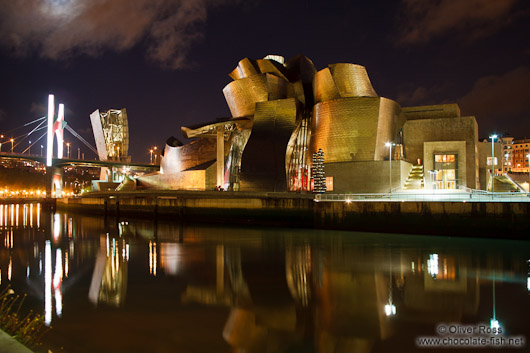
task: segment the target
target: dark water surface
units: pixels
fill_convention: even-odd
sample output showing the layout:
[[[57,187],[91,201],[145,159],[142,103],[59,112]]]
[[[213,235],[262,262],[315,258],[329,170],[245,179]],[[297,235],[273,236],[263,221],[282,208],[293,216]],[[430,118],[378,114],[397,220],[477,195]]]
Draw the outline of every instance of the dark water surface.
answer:
[[[518,351],[529,351],[525,340],[530,337],[530,244],[526,242],[282,228],[248,228],[128,219],[102,218],[45,212],[37,205],[0,205],[0,236],[3,242],[0,253],[1,288],[10,285],[18,293],[28,293],[26,305],[43,314],[52,328],[44,340],[44,347],[55,352],[371,352],[447,352],[455,349],[418,348],[417,337],[446,338],[446,347],[468,345],[481,337],[498,348],[461,349],[457,352],[505,351],[508,347],[499,348],[497,344],[510,344]],[[492,318],[498,320],[502,334],[491,334]]]

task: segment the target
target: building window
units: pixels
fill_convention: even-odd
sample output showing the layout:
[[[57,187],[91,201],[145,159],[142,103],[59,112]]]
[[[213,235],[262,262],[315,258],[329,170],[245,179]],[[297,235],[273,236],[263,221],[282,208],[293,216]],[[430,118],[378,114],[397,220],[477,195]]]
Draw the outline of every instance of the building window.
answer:
[[[327,176],[325,177],[326,181],[326,191],[333,191],[333,186],[334,188],[333,181],[333,176]]]
[[[457,154],[434,154],[434,168],[436,176],[436,189],[456,189],[457,171]]]

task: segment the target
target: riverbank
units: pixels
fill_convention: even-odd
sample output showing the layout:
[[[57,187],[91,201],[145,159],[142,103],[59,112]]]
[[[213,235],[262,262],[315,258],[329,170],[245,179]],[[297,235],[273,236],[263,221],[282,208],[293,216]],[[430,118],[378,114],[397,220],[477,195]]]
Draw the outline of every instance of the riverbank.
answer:
[[[57,209],[72,212],[91,213],[121,218],[132,217],[139,217],[151,219],[172,219],[193,222],[224,223],[263,226],[280,226],[357,231],[424,234],[452,236],[522,239],[530,239],[530,202],[425,202],[419,201],[397,202],[389,201],[315,202],[312,194],[272,193],[210,192],[186,192],[164,191],[154,193],[148,192],[114,193],[95,193],[81,198],[65,198],[57,200]]]
[[[4,331],[0,329],[0,353],[34,353],[30,349],[26,347]]]

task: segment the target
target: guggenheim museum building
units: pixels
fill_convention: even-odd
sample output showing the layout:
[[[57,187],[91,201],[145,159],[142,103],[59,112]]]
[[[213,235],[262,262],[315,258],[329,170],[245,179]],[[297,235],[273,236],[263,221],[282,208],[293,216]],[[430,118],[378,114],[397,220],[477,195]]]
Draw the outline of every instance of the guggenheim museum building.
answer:
[[[147,188],[185,190],[205,190],[220,189],[233,191],[284,192],[310,192],[314,188],[315,174],[314,155],[320,150],[324,157],[324,172],[327,192],[340,193],[368,193],[412,189],[455,189],[461,187],[480,188],[478,174],[478,129],[475,116],[463,117],[457,104],[404,107],[394,100],[378,96],[364,66],[348,63],[336,63],[317,71],[309,58],[299,55],[287,61],[282,57],[270,55],[262,59],[243,59],[229,75],[232,81],[224,87],[223,92],[232,117],[181,128],[183,135],[192,142],[184,144],[172,136],[168,139],[160,160],[160,172],[141,176],[137,182]]]

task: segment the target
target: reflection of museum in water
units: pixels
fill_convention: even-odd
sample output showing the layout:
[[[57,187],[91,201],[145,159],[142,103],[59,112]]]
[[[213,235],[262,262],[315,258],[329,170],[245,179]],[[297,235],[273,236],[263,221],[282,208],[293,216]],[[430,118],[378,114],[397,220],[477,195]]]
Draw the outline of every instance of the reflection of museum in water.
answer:
[[[61,336],[72,325],[77,328],[73,335],[99,334],[98,341],[121,340],[115,335],[126,334],[130,345],[141,344],[142,336],[136,337],[126,330],[116,330],[116,325],[141,324],[142,330],[158,330],[162,327],[176,337],[187,337],[188,332],[200,333],[200,341],[214,342],[219,351],[228,351],[228,346],[248,352],[287,351],[352,352],[387,352],[399,345],[404,349],[415,350],[414,337],[418,335],[434,335],[434,325],[444,322],[474,323],[487,322],[494,316],[513,333],[518,335],[526,326],[525,319],[528,309],[527,266],[524,246],[515,251],[511,243],[470,240],[449,241],[441,238],[405,237],[390,235],[284,229],[214,228],[190,225],[143,222],[106,222],[102,219],[70,216],[61,214],[36,216],[36,209],[0,205],[1,226],[6,227],[4,247],[0,253],[0,269],[2,284],[11,283],[30,287],[41,300],[46,322],[54,324],[54,331]],[[91,303],[95,311],[85,319],[86,309],[84,303]],[[491,297],[496,289],[496,303]]]
[[[398,102],[377,95],[363,66],[345,63],[333,64],[317,72],[310,59],[300,55],[285,62],[281,56],[268,56],[264,59],[242,59],[229,76],[234,80],[225,86],[223,92],[232,117],[193,126],[182,127],[183,136],[194,140],[184,145],[175,138],[168,139],[161,161],[160,174],[143,176],[139,180],[141,185],[156,188],[209,190],[217,186],[226,190],[259,191],[302,191],[311,189],[313,156],[320,148],[325,154],[325,173],[328,192],[389,192],[389,173],[392,173],[392,189],[454,189],[460,187],[480,188],[478,180],[477,125],[475,117],[463,117],[457,104],[408,107],[401,107]]]

